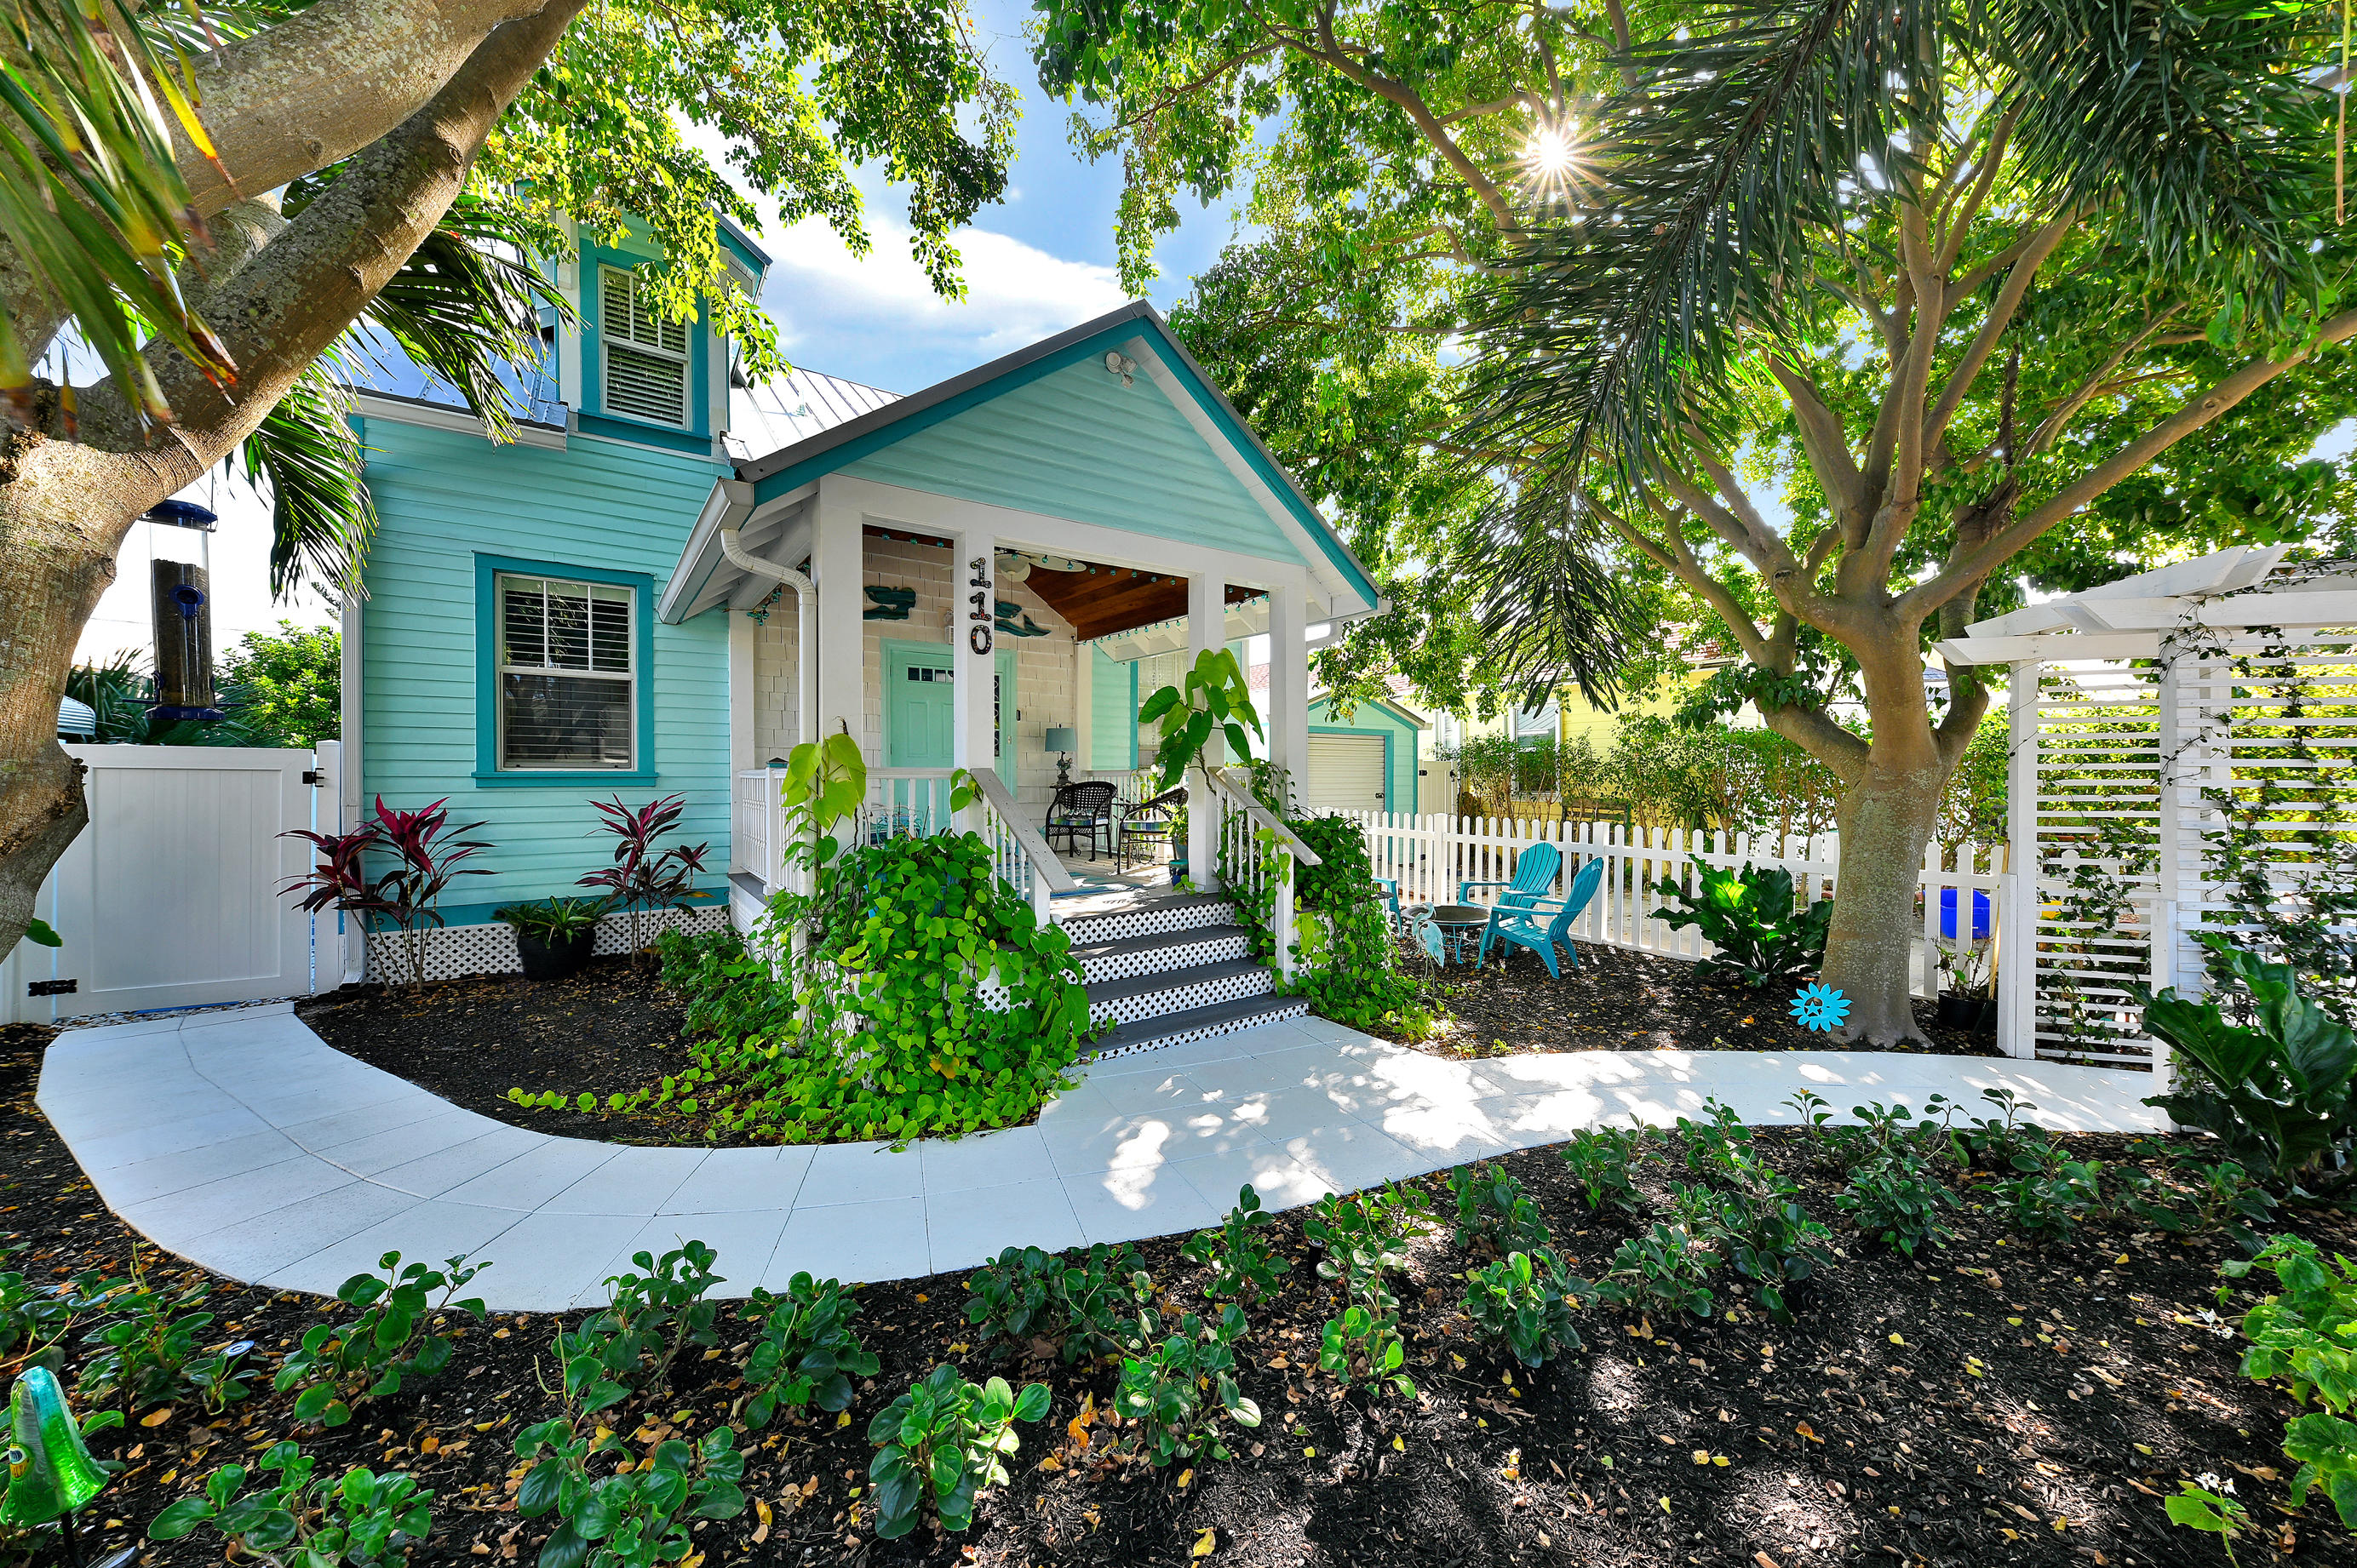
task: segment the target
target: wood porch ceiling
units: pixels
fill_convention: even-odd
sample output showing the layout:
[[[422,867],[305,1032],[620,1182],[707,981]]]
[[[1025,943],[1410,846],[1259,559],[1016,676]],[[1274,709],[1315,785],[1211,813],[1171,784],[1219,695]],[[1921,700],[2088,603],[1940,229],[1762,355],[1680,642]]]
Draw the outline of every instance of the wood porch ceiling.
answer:
[[[1024,583],[1048,606],[1074,627],[1081,640],[1092,640],[1186,616],[1188,610],[1185,576],[1139,572],[1134,569],[1091,563],[1085,571],[1066,573],[1034,566]],[[872,526],[863,530],[867,535],[948,550],[949,539]],[[1259,596],[1259,589],[1227,584],[1224,601],[1232,606]]]

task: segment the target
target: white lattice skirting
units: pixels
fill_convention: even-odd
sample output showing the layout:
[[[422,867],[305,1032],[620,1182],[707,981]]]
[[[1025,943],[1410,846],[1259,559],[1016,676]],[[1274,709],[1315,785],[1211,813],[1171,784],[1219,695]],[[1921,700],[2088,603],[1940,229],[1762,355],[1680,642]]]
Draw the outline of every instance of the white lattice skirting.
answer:
[[[425,934],[425,979],[431,981],[470,975],[518,972],[522,968],[512,929],[502,923],[448,926]],[[695,935],[718,930],[728,924],[726,905],[714,904],[683,910],[650,911],[640,916],[640,929],[650,940],[660,930],[677,928]],[[407,966],[397,932],[371,932],[366,978],[371,982],[407,979]],[[626,914],[608,915],[600,924],[593,953],[598,956],[626,955],[630,947],[630,921]]]

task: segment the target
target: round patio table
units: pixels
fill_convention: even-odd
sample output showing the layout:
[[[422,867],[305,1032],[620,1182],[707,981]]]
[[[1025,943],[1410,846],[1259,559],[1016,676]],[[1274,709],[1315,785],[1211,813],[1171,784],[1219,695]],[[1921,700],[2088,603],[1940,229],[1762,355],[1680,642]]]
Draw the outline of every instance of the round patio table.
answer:
[[[1429,918],[1441,932],[1444,942],[1451,953],[1451,961],[1461,963],[1474,961],[1480,936],[1488,923],[1490,913],[1488,907],[1459,904],[1445,904],[1430,908]]]

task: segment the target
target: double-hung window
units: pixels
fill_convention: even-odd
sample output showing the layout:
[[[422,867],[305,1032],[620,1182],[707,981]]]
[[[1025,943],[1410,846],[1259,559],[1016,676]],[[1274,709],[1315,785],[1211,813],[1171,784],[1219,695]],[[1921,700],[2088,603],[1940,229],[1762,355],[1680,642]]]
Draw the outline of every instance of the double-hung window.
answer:
[[[503,573],[493,575],[499,644],[497,671],[498,767],[501,771],[635,769],[640,740],[636,732],[642,651],[635,648],[636,607],[633,587]]]
[[[598,269],[602,349],[602,399],[605,412],[681,427],[688,425],[689,326],[662,316],[640,278],[631,271],[608,267]]]

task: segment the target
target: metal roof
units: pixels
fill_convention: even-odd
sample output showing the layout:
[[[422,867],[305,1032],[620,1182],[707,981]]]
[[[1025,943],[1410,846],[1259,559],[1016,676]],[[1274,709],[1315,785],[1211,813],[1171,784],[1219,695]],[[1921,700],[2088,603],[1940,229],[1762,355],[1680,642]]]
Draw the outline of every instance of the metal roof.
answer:
[[[740,462],[793,445],[899,401],[899,394],[804,368],[796,368],[783,376],[771,378],[755,386],[732,386],[726,446],[730,456]]]

